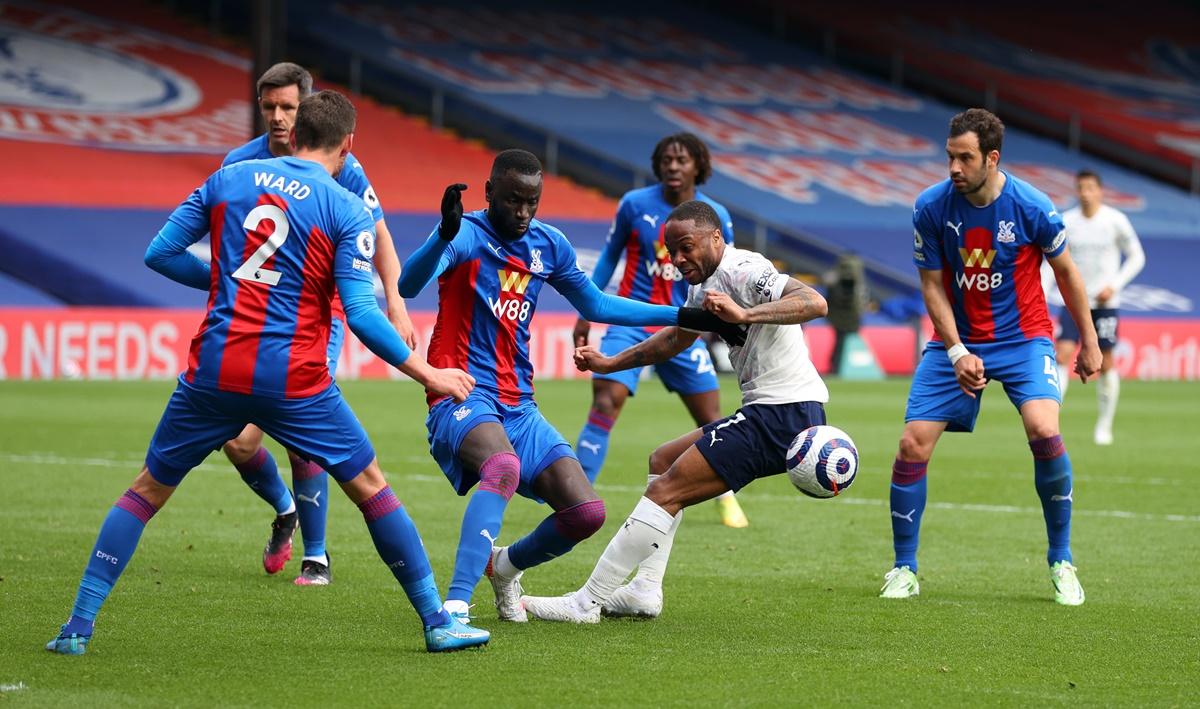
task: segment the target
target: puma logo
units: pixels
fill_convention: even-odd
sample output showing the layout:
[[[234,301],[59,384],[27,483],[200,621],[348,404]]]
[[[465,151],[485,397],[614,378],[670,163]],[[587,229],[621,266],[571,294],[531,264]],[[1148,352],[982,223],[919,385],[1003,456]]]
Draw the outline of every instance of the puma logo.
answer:
[[[595,455],[599,455],[601,446],[599,443],[585,440],[580,440],[578,445],[582,448],[585,448],[591,451]]]
[[[1069,501],[1073,503],[1073,488],[1065,496],[1056,494],[1051,496],[1051,502]]]
[[[910,523],[914,523],[913,516],[915,512],[915,508],[908,513],[903,515],[896,511],[891,511],[891,516],[900,519],[905,520]]]
[[[723,438],[718,438],[716,429],[709,432],[711,436],[710,447],[712,447],[716,443],[723,440]]]
[[[956,235],[961,238],[960,230],[963,222],[960,221],[957,225],[947,221],[946,225],[955,231]]]
[[[501,257],[501,253],[499,247],[492,244],[491,242],[485,241],[485,243],[488,247],[491,250],[499,257]]]
[[[319,508],[320,507],[319,498],[321,494],[321,491],[319,491],[311,497],[305,495],[301,493],[297,494],[297,499],[303,502],[307,502]]]
[[[642,214],[642,219],[649,223],[652,229],[657,227],[657,222],[660,217],[656,216],[652,217],[647,214]]]
[[[496,539],[493,537],[487,529],[480,529],[479,534],[489,541],[492,546],[495,546]]]

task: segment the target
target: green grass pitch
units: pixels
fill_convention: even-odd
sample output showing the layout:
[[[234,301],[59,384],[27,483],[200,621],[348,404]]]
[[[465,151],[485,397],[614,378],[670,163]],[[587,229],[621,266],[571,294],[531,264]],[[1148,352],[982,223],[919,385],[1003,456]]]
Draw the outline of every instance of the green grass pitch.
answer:
[[[756,482],[741,495],[752,526],[740,531],[721,527],[712,503],[688,511],[666,579],[666,612],[656,621],[606,621],[595,627],[497,622],[486,581],[476,591],[478,624],[494,632],[490,648],[443,656],[425,654],[417,618],[375,553],[358,512],[338,493],[332,502],[329,535],[335,584],[326,588],[295,588],[298,555],[278,577],[266,577],[259,561],[271,515],[218,453],[190,475],[169,506],[152,521],[132,562],[100,615],[94,642],[85,657],[56,657],[41,649],[68,613],[86,556],[107,509],[133,478],[172,383],[0,382],[0,706],[305,706],[327,704],[376,706],[805,705],[1194,705],[1200,670],[1200,450],[1196,442],[1198,384],[1124,382],[1113,448],[1093,446],[1094,389],[1076,384],[1069,393],[1062,427],[1075,472],[1074,552],[1088,600],[1081,608],[1054,605],[1044,557],[1044,530],[1021,424],[997,385],[986,398],[976,434],[944,437],[930,468],[930,503],[922,532],[920,598],[889,602],[875,597],[892,557],[887,501],[890,467],[901,426],[907,382],[831,382],[830,422],[850,432],[862,454],[858,481],[845,495],[829,502],[803,498],[781,477]],[[464,500],[452,494],[426,450],[421,394],[409,383],[351,381],[343,390],[372,435],[389,479],[419,526],[443,591],[448,583]],[[599,489],[609,508],[607,527],[568,556],[526,573],[525,589],[538,595],[577,588],[641,493],[649,451],[690,427],[680,402],[649,381],[618,422]],[[588,383],[540,382],[537,395],[548,418],[574,441],[590,400]],[[509,508],[501,541],[510,541],[536,524],[547,511],[517,497]],[[724,411],[738,401],[735,382],[724,381]]]

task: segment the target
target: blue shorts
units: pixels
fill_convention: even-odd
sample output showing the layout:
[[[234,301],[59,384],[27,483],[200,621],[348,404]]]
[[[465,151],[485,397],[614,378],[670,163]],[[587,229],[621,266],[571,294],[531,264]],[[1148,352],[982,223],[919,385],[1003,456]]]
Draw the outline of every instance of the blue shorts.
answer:
[[[1119,315],[1117,308],[1097,308],[1090,311],[1093,324],[1097,333],[1099,347],[1102,352],[1110,351],[1116,347],[1118,336]],[[1060,341],[1080,342],[1080,334],[1076,324],[1068,311],[1064,308],[1060,313],[1059,322],[1061,330],[1056,338]]]
[[[669,360],[653,365],[656,372],[668,390],[684,396],[717,390],[719,383],[705,342],[698,337],[694,344]],[[649,338],[653,334],[640,327],[620,326],[609,326],[600,343],[599,349],[605,356],[612,356]],[[620,382],[625,385],[631,395],[635,395],[643,367],[606,374],[593,374],[594,378]]]
[[[426,423],[431,453],[458,495],[465,495],[479,480],[477,471],[465,471],[457,455],[465,436],[478,425],[489,422],[501,424],[520,461],[521,477],[517,492],[527,498],[542,502],[532,491],[533,482],[539,474],[557,460],[566,457],[578,460],[572,448],[555,428],[548,423],[533,402],[512,406],[499,403],[492,394],[476,389],[461,405],[448,398],[435,404],[430,410]]]
[[[809,401],[784,404],[755,404],[744,406],[728,417],[705,425],[702,429],[702,436],[694,445],[721,479],[735,492],[757,479],[786,472],[786,453],[796,436],[807,428],[827,423],[822,403]]]
[[[340,482],[348,481],[365,469],[376,456],[366,432],[335,384],[313,396],[301,398],[272,398],[229,392],[189,384],[181,376],[149,445],[145,462],[153,478],[161,484],[175,486],[212,452],[239,434],[246,424],[253,423],[286,447],[319,464]]]
[[[1013,405],[1019,409],[1025,402],[1040,399],[1051,399],[1061,403],[1054,347],[1049,338],[1040,337],[1029,340],[1004,343],[967,344],[969,351],[983,359],[986,379],[1000,381]],[[983,391],[976,391],[973,399],[961,390],[943,343],[932,341],[926,345],[912,382],[904,421],[945,421],[949,432],[969,432],[973,430],[980,408]]]
[[[345,340],[345,323],[343,319],[335,316],[331,318],[330,334],[327,346],[327,363],[330,376],[336,378],[336,372],[338,365],[339,356]]]

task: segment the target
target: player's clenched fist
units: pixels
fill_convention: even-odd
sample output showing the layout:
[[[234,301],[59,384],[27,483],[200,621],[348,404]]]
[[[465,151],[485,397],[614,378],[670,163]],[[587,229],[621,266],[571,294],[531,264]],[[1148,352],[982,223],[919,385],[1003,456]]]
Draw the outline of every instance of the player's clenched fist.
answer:
[[[713,313],[726,322],[737,324],[745,324],[748,319],[746,311],[731,298],[729,294],[714,290],[706,290],[702,306],[706,310]]]
[[[475,379],[467,373],[458,369],[448,368],[446,369],[435,369],[425,384],[426,388],[435,393],[451,397],[456,403],[460,403],[466,399],[475,386]]]
[[[442,198],[440,211],[442,219],[438,229],[440,238],[448,241],[453,239],[460,229],[463,213],[463,207],[460,193],[468,189],[468,185],[461,183],[455,183],[446,188]]]
[[[578,370],[583,372],[591,371],[599,373],[608,373],[611,371],[608,366],[610,359],[602,354],[599,350],[592,346],[584,346],[582,347],[577,347],[574,353],[574,361]]]
[[[981,358],[973,354],[968,354],[955,361],[954,367],[957,380],[963,392],[972,398],[976,397],[975,392],[983,389],[986,385],[985,371],[984,364]]]

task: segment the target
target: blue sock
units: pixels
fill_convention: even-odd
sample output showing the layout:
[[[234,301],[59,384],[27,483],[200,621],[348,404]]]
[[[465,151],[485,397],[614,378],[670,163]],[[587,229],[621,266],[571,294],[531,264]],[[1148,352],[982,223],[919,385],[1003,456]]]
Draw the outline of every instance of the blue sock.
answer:
[[[907,566],[915,573],[918,569],[916,556],[919,540],[919,532],[922,515],[926,505],[927,491],[927,482],[926,478],[927,462],[908,462],[895,459],[893,466],[890,500],[891,517],[895,558],[895,567]]]
[[[117,501],[103,523],[81,580],[71,617],[63,633],[91,636],[95,617],[132,556],[146,524],[158,510],[133,490],[128,490]]]
[[[256,453],[248,460],[235,466],[245,483],[261,498],[273,507],[277,515],[289,512],[294,506],[292,497],[277,469],[277,465],[273,457],[264,447],[260,447]]]
[[[1073,500],[1072,468],[1060,435],[1029,441],[1034,457],[1034,477],[1036,490],[1041,500],[1048,539],[1047,561],[1052,565],[1059,561],[1072,562],[1070,547],[1070,525]]]
[[[390,487],[386,486],[379,493],[359,505],[379,555],[401,585],[406,595],[426,626],[442,626],[450,622],[450,617],[442,609],[442,602],[437,590],[427,556],[417,529]]]
[[[511,545],[508,550],[508,558],[516,568],[524,570],[566,554],[581,541],[589,537],[604,525],[605,513],[604,503],[600,500],[591,500],[556,512],[543,520],[534,530]]]
[[[317,463],[306,461],[290,453],[289,458],[292,469],[293,484],[304,548],[304,558],[323,559],[326,553],[325,540],[329,500],[328,487],[328,475]]]
[[[469,602],[476,585],[483,574],[491,554],[494,540],[499,537],[502,519],[508,500],[504,495],[484,489],[477,489],[471,496],[463,517],[453,576],[447,594],[447,600],[458,600]]]
[[[588,419],[580,434],[575,448],[577,456],[589,482],[594,484],[606,458],[610,434],[616,419],[599,413],[593,409],[589,414]]]

